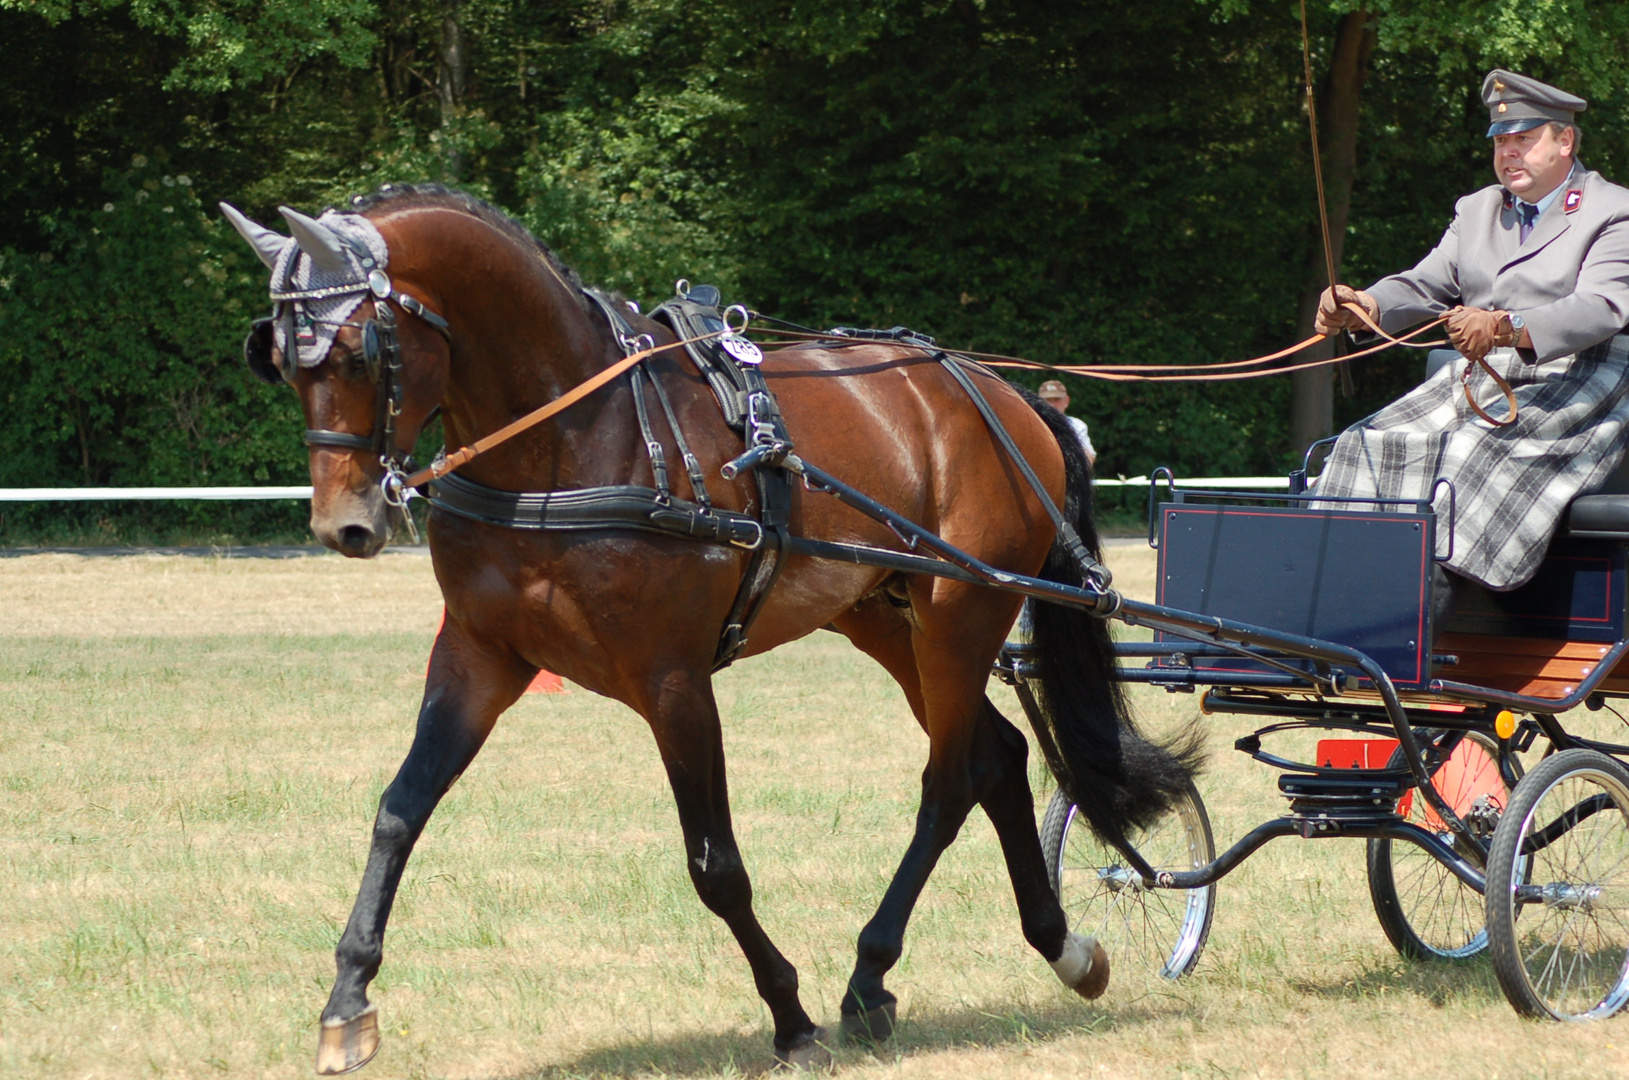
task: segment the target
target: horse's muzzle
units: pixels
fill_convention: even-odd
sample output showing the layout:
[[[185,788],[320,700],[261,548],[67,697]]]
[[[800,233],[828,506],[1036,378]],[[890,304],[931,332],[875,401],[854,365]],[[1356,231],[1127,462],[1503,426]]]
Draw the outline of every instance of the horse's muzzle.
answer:
[[[310,526],[317,540],[327,547],[351,558],[371,558],[382,550],[391,533],[387,504],[376,487],[361,493],[349,490],[325,493],[319,487],[314,494]]]

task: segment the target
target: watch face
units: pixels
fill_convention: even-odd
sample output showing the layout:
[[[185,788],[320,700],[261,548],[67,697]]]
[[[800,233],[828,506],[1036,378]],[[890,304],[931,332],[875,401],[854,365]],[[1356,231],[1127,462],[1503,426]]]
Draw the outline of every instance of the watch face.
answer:
[[[1523,317],[1517,314],[1510,315],[1510,324],[1513,330],[1520,331],[1525,327],[1525,321]]]

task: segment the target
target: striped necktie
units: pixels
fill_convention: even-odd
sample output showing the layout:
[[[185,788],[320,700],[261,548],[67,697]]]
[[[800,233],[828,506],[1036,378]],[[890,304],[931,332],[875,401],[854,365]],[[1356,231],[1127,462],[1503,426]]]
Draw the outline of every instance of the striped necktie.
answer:
[[[1531,233],[1539,213],[1538,206],[1517,200],[1515,208],[1519,221],[1519,230],[1520,242],[1525,242]]]

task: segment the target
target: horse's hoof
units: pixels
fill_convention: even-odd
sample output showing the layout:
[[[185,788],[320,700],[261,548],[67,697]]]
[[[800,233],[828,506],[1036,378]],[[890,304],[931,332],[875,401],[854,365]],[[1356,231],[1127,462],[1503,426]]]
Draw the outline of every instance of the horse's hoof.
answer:
[[[367,1064],[378,1051],[381,1041],[378,1024],[376,1006],[370,1004],[361,1014],[347,1021],[322,1021],[315,1065],[316,1073],[325,1076],[337,1075],[354,1071]]]
[[[788,1048],[784,1049],[777,1045],[775,1051],[776,1069],[809,1071],[830,1069],[833,1057],[827,1047],[828,1031],[816,1025],[810,1033]]]
[[[1067,937],[1062,956],[1051,964],[1054,971],[1065,985],[1087,1000],[1093,1000],[1101,996],[1107,989],[1110,977],[1110,960],[1101,943],[1094,938],[1081,936],[1072,932]]]
[[[897,1004],[893,999],[862,1013],[846,1013],[842,1014],[841,1033],[846,1042],[864,1045],[875,1045],[889,1040],[894,1032],[897,1015]]]

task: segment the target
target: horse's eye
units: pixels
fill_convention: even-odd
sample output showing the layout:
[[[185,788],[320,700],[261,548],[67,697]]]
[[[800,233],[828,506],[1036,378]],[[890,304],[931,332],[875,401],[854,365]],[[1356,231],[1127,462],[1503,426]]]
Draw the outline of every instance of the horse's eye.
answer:
[[[332,350],[331,355],[334,360],[337,371],[347,379],[358,379],[366,377],[366,363],[360,352],[336,343]]]

